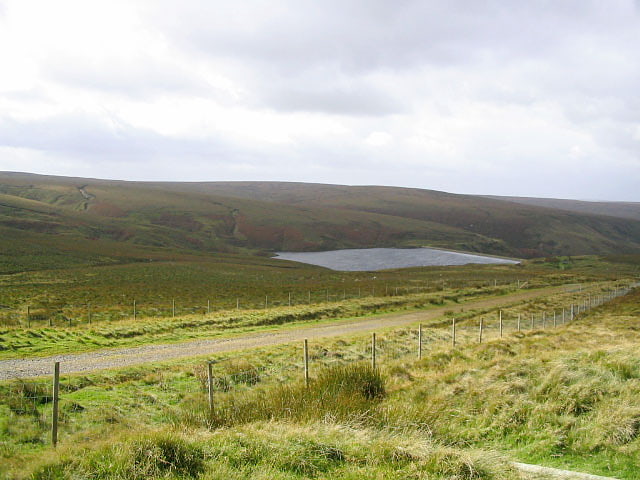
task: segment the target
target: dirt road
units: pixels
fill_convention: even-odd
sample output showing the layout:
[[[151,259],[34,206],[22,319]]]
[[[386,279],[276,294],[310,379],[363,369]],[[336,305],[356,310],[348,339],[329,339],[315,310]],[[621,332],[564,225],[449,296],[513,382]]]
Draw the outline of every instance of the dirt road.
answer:
[[[153,345],[96,351],[78,354],[68,354],[37,358],[4,360],[0,361],[0,380],[41,376],[51,374],[54,361],[61,361],[61,373],[75,373],[131,366],[145,363],[162,361],[237,350],[241,350],[289,343],[301,340],[305,338],[312,339],[350,335],[392,327],[398,327],[420,322],[425,323],[432,322],[442,317],[446,311],[459,312],[463,309],[467,310],[502,306],[516,302],[550,295],[564,291],[564,286],[526,291],[500,297],[474,301],[418,312],[391,314],[380,317],[346,321],[337,320],[330,324],[304,326],[297,328],[285,328],[281,331],[251,334],[223,339],[199,340],[173,344]]]

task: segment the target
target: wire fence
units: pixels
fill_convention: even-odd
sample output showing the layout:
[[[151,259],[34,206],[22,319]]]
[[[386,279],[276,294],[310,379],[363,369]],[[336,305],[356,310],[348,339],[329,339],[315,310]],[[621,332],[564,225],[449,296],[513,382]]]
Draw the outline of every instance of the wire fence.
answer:
[[[319,342],[269,347],[270,351],[277,350],[275,357],[259,356],[256,351],[245,355],[232,354],[195,365],[189,375],[178,375],[169,382],[162,374],[162,366],[140,371],[121,373],[128,380],[119,384],[116,393],[111,385],[82,375],[60,375],[60,364],[55,364],[53,378],[17,379],[0,384],[0,409],[6,409],[19,419],[30,419],[34,428],[20,431],[24,441],[57,444],[59,431],[74,432],[76,415],[89,407],[98,408],[101,422],[117,423],[120,409],[137,408],[142,404],[166,410],[172,409],[188,398],[207,398],[211,409],[215,404],[217,396],[252,388],[261,385],[305,380],[310,383],[322,368],[366,361],[376,368],[395,360],[411,358],[420,359],[429,348],[448,341],[453,348],[463,344],[488,342],[514,333],[562,327],[594,308],[626,294],[640,283],[635,283],[615,290],[589,294],[563,307],[532,313],[527,318],[502,310],[475,318],[448,321],[438,326],[393,329],[352,343],[335,338],[330,345]],[[110,390],[110,400],[117,399],[117,404],[105,403],[105,390]],[[118,378],[119,373],[114,373],[111,379]]]
[[[172,318],[189,315],[206,315],[221,311],[266,309],[287,306],[308,305],[373,297],[394,297],[414,294],[442,292],[446,290],[467,288],[484,289],[511,287],[517,289],[537,286],[532,279],[473,280],[446,279],[424,283],[420,285],[402,285],[384,284],[377,286],[353,286],[341,288],[331,287],[303,291],[295,289],[250,296],[246,295],[229,298],[214,294],[197,302],[172,298],[162,301],[131,298],[115,303],[93,302],[89,300],[82,302],[67,302],[63,300],[36,300],[24,302],[21,306],[9,306],[0,304],[0,325],[29,328],[33,326],[68,326],[90,324],[94,322],[149,318]],[[574,288],[582,288],[578,285]]]

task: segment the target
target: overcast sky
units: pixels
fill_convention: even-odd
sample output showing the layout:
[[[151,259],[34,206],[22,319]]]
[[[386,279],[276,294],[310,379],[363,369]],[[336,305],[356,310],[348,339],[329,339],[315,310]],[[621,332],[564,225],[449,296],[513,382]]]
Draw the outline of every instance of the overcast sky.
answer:
[[[138,180],[271,180],[407,186],[465,193],[640,201],[640,0],[463,1],[349,0],[234,1],[0,0],[0,170]]]

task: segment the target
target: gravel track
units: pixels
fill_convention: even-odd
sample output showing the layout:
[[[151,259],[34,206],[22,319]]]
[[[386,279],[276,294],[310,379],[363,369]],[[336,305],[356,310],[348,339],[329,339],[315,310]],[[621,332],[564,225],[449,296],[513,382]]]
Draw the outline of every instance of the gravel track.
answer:
[[[521,292],[501,297],[475,301],[418,312],[391,314],[380,317],[346,321],[336,320],[335,323],[286,329],[264,333],[257,333],[221,339],[199,340],[180,343],[142,346],[126,348],[102,350],[76,354],[67,354],[44,357],[4,360],[0,360],[0,380],[42,376],[51,374],[54,362],[59,361],[61,373],[76,373],[131,366],[142,364],[238,350],[243,350],[295,342],[305,338],[313,339],[342,336],[387,328],[403,326],[418,322],[426,323],[441,318],[445,311],[459,312],[463,309],[491,308],[529,299],[536,298],[564,291],[563,286]]]

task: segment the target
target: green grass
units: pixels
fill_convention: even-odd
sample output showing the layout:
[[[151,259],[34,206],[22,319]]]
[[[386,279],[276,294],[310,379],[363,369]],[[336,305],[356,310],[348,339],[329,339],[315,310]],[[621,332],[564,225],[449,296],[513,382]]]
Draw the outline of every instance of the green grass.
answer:
[[[445,310],[443,318],[435,320],[434,324],[448,327],[454,308],[462,307],[463,311],[456,314],[460,333],[465,329],[475,328],[480,317],[486,317],[485,326],[488,330],[497,328],[496,320],[499,308],[481,310],[464,308],[465,303],[484,298],[499,298],[503,295],[517,292],[516,285],[506,286],[475,288],[382,297],[373,297],[307,305],[288,306],[254,310],[227,310],[204,315],[192,315],[161,319],[147,318],[115,322],[101,322],[90,325],[81,323],[71,327],[57,326],[53,327],[13,328],[0,329],[0,359],[5,358],[44,356],[65,353],[77,353],[107,348],[128,347],[144,345],[174,343],[205,338],[227,338],[244,334],[303,327],[311,324],[334,323],[338,320],[345,322],[358,318],[371,317],[400,312],[423,311],[451,306],[452,310]],[[514,327],[518,314],[522,317],[522,329],[529,325],[530,314],[536,312],[536,322],[541,323],[540,311],[557,312],[557,323],[561,321],[561,308],[576,302],[588,292],[594,295],[614,287],[612,282],[600,282],[592,284],[585,284],[583,292],[571,291],[549,297],[542,297],[513,306],[503,305],[504,324]],[[553,321],[549,312],[549,325]]]
[[[241,309],[264,308],[266,299],[270,307],[288,305],[290,293],[292,305],[298,305],[373,296],[386,297],[414,292],[438,292],[442,290],[484,288],[519,283],[527,288],[621,278],[637,274],[637,266],[632,263],[622,263],[594,257],[548,259],[514,266],[494,265],[418,268],[373,272],[336,272],[321,268],[257,257],[238,255],[226,255],[197,260],[161,261],[26,272],[0,276],[0,326],[27,326],[28,317],[32,326],[61,326],[88,322],[90,313],[93,323],[131,319],[135,300],[137,317],[170,318],[173,314],[174,300],[176,316],[205,313],[208,307],[212,312],[231,309],[239,305]]]
[[[505,338],[497,339],[497,331],[489,329],[485,343],[478,345],[474,334],[460,336],[459,348],[451,349],[447,329],[424,329],[424,359],[415,360],[415,327],[378,332],[379,371],[374,372],[364,363],[369,359],[368,337],[359,336],[311,343],[311,385],[306,388],[302,379],[302,345],[285,345],[242,353],[229,353],[212,356],[216,389],[214,414],[208,412],[204,358],[63,377],[61,400],[61,446],[56,453],[48,447],[50,398],[49,379],[0,383],[0,463],[11,478],[143,478],[184,478],[190,475],[200,478],[339,478],[518,478],[506,463],[506,458],[634,480],[640,470],[640,358],[637,353],[640,291],[593,310],[567,326],[515,333],[512,322]],[[555,308],[571,299],[573,293],[557,293],[536,307]],[[503,315],[510,320],[528,305],[519,304],[503,309]],[[464,321],[473,325],[481,315],[496,317],[494,312],[475,312]]]

